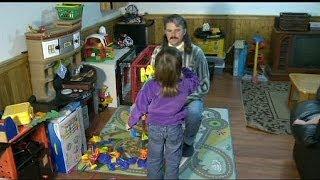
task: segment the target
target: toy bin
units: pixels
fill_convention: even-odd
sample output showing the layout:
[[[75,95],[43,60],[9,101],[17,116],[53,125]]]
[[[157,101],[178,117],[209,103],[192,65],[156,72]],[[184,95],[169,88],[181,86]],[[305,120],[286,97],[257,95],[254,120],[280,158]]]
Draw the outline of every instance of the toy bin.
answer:
[[[6,106],[4,112],[2,116],[2,119],[4,119],[10,116],[16,123],[18,125],[25,125],[30,123],[33,117],[33,108],[28,101],[24,103],[22,103]]]
[[[213,38],[205,40],[201,39],[198,39],[196,42],[197,45],[203,50],[206,55],[210,55],[220,57],[218,58],[223,58],[225,57],[224,46],[224,38],[222,37],[218,37],[220,38]]]
[[[157,45],[149,45],[135,58],[131,66],[131,78],[132,92],[131,96],[132,102],[133,104],[137,95],[143,84],[141,81],[140,76],[140,69],[142,68],[146,68],[150,63],[151,56],[156,46]]]
[[[74,20],[78,19],[82,17],[83,7],[83,5],[79,3],[61,3],[63,4],[58,4],[56,7],[58,14],[60,20]]]

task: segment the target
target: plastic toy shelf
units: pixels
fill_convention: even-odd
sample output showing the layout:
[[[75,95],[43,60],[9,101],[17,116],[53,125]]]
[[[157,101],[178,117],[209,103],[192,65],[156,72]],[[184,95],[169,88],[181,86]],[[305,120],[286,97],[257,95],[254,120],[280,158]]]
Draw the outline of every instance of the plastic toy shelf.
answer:
[[[46,161],[46,168],[49,167],[51,173],[52,171],[53,173],[53,168],[50,156],[50,154],[48,154],[49,144],[48,138],[46,134],[46,127],[44,123],[42,123],[33,127],[33,128],[25,126],[20,126],[19,129],[19,134],[9,141],[9,143],[1,143],[1,147],[2,151],[0,154],[0,178],[3,178],[18,179],[21,174],[18,169],[18,164],[16,164],[17,158],[15,154],[15,145],[19,143],[21,140],[30,135],[30,140],[36,141],[44,145],[44,154],[46,154],[45,159],[41,159]],[[46,176],[46,174],[39,174],[39,176]],[[35,172],[30,172],[33,173]]]

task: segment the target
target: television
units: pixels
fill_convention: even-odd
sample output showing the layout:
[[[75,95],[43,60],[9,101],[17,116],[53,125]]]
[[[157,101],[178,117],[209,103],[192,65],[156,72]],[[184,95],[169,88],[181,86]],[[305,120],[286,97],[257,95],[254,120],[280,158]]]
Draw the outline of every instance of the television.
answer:
[[[131,23],[119,22],[115,24],[115,29],[114,34],[116,39],[118,39],[119,38],[121,34],[127,34],[133,41],[133,43],[136,49],[135,50],[137,53],[138,54],[145,48],[146,48],[149,43],[150,43],[148,38],[149,36],[150,31],[153,27],[154,21],[152,20],[147,20],[149,21],[138,23]]]
[[[268,62],[266,69],[267,74],[270,80],[289,80],[289,73],[301,73],[320,74],[320,31],[307,31],[303,32],[299,31],[284,31],[274,28],[272,32],[271,39],[271,58]]]
[[[320,69],[320,35],[295,35],[293,41],[293,55],[289,62],[289,67],[300,68],[316,69]]]

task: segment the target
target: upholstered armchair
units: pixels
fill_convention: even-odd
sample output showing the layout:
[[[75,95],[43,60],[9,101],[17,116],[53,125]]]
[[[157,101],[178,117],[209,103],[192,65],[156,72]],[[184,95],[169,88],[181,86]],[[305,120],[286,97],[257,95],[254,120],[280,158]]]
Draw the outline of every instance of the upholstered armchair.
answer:
[[[291,112],[290,120],[292,133],[295,139],[295,142],[293,150],[293,157],[294,159],[301,178],[306,179],[315,178],[320,179],[320,124],[303,124],[305,125],[297,124],[292,124],[296,119],[300,119],[306,121],[310,120],[312,117],[320,115],[320,101],[319,97],[315,100],[311,100],[305,101],[298,103],[295,107]]]

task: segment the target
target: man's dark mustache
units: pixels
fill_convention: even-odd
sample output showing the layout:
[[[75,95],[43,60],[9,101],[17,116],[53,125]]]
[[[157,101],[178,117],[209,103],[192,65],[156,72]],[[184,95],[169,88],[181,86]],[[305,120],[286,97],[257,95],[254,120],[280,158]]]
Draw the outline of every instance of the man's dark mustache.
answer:
[[[179,39],[176,37],[170,37],[170,39]]]

